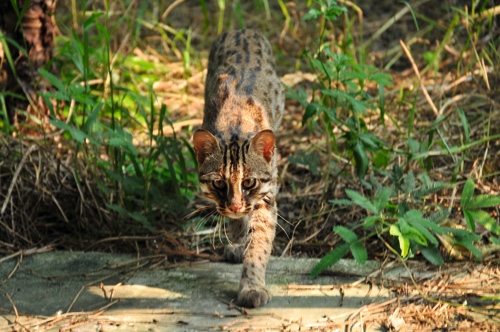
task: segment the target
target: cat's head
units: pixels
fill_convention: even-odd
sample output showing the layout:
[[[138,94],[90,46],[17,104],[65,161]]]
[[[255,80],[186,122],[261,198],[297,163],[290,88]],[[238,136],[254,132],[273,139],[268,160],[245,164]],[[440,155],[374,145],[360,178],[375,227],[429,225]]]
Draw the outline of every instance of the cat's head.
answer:
[[[275,136],[271,130],[262,130],[251,138],[244,140],[233,140],[228,142],[218,139],[207,130],[199,129],[194,133],[193,140],[197,160],[200,186],[204,196],[215,202],[219,213],[233,219],[238,219],[252,212],[258,204],[271,204],[266,199],[267,195],[274,190],[272,179],[274,167]]]

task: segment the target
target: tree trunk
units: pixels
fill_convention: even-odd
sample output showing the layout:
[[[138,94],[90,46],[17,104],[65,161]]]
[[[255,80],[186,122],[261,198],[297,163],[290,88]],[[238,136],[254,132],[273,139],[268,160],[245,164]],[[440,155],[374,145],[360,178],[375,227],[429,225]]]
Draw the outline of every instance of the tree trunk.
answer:
[[[38,69],[46,66],[52,58],[53,51],[54,27],[52,16],[54,9],[54,0],[17,0],[17,9],[13,8],[11,0],[1,0],[0,5],[0,28],[5,36],[13,40],[27,52],[21,51],[18,47],[9,42],[4,43],[3,47],[7,46],[12,58],[12,64],[7,60],[5,48],[0,49],[0,88],[6,92],[10,92],[6,99],[9,122],[18,125],[24,122],[31,124],[37,119],[43,124],[42,130],[47,131],[48,110],[38,92],[47,91],[49,87],[47,82],[41,79]],[[26,97],[22,98],[14,97],[13,94]],[[22,16],[19,26],[19,17],[17,13]]]

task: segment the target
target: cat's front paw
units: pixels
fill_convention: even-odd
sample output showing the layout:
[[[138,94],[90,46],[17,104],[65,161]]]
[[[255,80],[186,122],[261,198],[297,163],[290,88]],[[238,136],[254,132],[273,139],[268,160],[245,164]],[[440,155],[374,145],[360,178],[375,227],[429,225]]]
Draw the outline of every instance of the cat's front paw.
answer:
[[[243,262],[243,258],[245,249],[244,245],[240,244],[231,244],[226,246],[224,252],[224,256],[225,260],[234,263],[239,263]]]
[[[264,305],[271,300],[271,294],[269,290],[264,286],[254,286],[252,287],[244,288],[240,290],[238,297],[238,305],[249,308],[256,308]]]

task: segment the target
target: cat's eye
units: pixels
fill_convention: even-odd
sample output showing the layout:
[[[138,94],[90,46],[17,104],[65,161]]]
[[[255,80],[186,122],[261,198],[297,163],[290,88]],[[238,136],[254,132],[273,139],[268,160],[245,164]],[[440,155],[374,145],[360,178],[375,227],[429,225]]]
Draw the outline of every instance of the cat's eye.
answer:
[[[243,188],[246,189],[252,189],[256,184],[256,179],[254,178],[247,178],[249,179],[245,179],[242,183]]]
[[[218,189],[224,189],[226,186],[226,182],[223,180],[214,180],[213,182],[213,186]]]

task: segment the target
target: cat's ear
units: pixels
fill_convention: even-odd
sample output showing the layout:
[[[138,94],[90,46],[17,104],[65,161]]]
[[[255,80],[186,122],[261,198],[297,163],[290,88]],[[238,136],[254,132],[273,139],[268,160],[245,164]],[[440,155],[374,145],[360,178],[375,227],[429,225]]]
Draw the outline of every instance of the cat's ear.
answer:
[[[212,154],[218,150],[219,146],[217,140],[211,133],[203,129],[199,129],[194,132],[193,138],[193,143],[197,158],[198,164],[202,164],[204,162],[208,155]]]
[[[257,153],[263,156],[267,162],[270,162],[272,157],[274,153],[275,143],[275,138],[274,134],[272,130],[261,130],[257,135],[252,138],[251,145]]]

